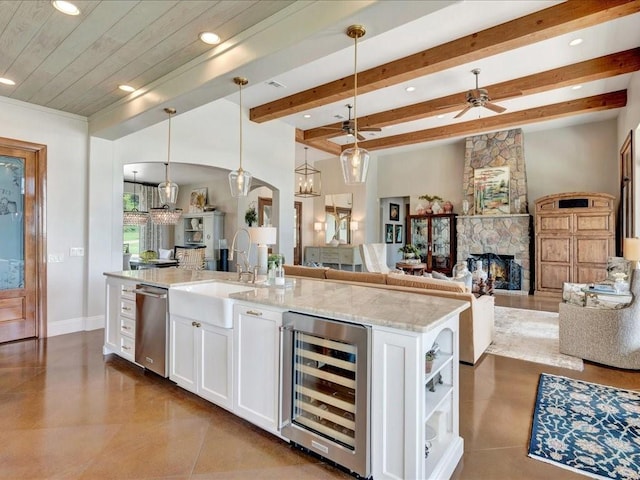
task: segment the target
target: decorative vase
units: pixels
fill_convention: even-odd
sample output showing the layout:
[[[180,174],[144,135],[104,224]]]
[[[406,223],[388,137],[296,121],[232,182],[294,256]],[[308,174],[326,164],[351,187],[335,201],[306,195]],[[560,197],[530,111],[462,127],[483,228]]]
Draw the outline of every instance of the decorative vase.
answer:
[[[193,230],[198,230],[198,228],[199,222],[197,218],[192,218],[191,221],[191,226]]]
[[[434,201],[431,206],[431,211],[432,209],[433,214],[438,214],[442,213],[442,207],[438,201]]]
[[[445,201],[442,206],[443,209],[445,214],[449,214],[453,212],[453,204],[449,201]]]
[[[482,262],[477,260],[476,265],[476,269],[473,273],[472,275],[472,279],[474,284],[480,284],[486,282],[488,275],[483,269]]]
[[[463,282],[468,291],[471,292],[472,288],[473,281],[471,272],[468,270],[466,261],[459,261],[453,268],[452,275],[455,281]]]

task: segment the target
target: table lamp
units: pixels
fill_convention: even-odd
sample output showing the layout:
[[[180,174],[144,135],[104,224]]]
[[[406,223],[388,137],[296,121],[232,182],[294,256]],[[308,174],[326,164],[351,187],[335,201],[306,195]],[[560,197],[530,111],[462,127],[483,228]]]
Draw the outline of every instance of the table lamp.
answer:
[[[640,238],[636,237],[632,238],[625,238],[623,242],[623,252],[624,258],[629,261],[633,262],[633,266],[634,270],[639,268],[640,256]]]
[[[252,243],[256,243],[258,247],[257,265],[259,274],[267,274],[268,250],[268,245],[274,245],[277,241],[277,231],[276,227],[249,227],[248,229],[250,234]]]

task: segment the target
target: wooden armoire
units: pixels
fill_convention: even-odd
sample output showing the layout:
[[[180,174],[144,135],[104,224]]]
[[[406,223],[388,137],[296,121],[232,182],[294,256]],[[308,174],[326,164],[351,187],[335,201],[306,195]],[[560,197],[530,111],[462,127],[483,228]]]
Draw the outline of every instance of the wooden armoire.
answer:
[[[563,282],[582,283],[598,282],[606,278],[607,258],[615,255],[615,196],[603,193],[570,192],[545,196],[535,201],[535,294],[562,294]]]

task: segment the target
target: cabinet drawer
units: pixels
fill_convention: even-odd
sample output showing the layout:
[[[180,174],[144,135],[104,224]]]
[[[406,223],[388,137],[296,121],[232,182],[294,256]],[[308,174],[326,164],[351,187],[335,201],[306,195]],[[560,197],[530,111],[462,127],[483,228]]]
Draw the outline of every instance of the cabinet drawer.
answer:
[[[123,298],[120,302],[120,314],[130,318],[135,319],[136,311],[136,307],[135,300],[131,300]]]
[[[315,248],[307,248],[305,251],[305,261],[308,262],[320,262],[320,253],[319,249]]]
[[[323,250],[321,256],[321,261],[324,263],[339,263],[340,259],[339,252],[334,250],[328,251],[327,250]]]
[[[569,233],[572,229],[572,216],[568,214],[564,215],[560,215],[538,216],[538,234],[551,233]]]
[[[132,338],[124,336],[121,336],[120,342],[120,346],[121,352],[125,356],[133,358],[135,353],[135,340]]]
[[[122,285],[121,286],[121,298],[125,299],[129,299],[135,301],[135,285],[124,284]]]
[[[354,262],[354,250],[352,249],[341,249],[339,252],[339,257],[340,263],[351,264],[355,263]]]
[[[135,339],[135,320],[127,317],[121,316],[120,319],[120,328],[121,334],[129,336]]]

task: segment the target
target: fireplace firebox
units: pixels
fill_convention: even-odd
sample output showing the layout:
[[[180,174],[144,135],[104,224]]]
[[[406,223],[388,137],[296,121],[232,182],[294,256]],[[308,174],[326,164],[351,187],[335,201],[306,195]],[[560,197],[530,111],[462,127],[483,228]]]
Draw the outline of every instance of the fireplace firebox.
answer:
[[[468,267],[471,272],[475,271],[477,267],[477,262],[481,262],[483,270],[488,273],[489,277],[493,280],[493,288],[505,290],[521,290],[522,286],[522,268],[515,260],[514,255],[500,255],[492,253],[483,253],[481,254],[471,254],[467,259],[467,263]]]

